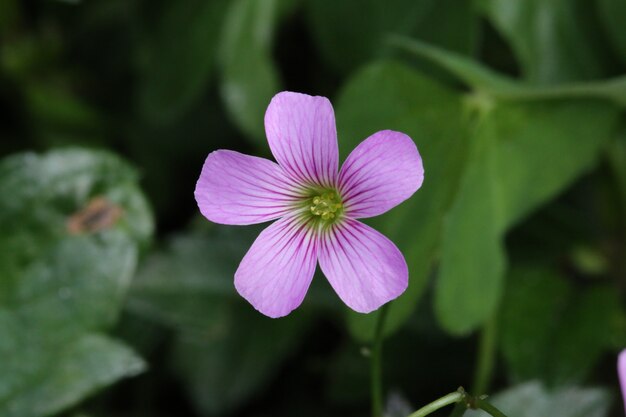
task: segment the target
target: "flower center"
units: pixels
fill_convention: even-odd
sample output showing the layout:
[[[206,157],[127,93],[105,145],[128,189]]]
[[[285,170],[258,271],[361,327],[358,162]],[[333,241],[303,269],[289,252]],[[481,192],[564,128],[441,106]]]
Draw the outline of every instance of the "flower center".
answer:
[[[330,191],[314,197],[311,202],[310,210],[312,214],[316,216],[320,216],[322,220],[330,220],[335,218],[335,216],[339,214],[338,211],[342,208],[342,204],[338,196],[335,192]]]

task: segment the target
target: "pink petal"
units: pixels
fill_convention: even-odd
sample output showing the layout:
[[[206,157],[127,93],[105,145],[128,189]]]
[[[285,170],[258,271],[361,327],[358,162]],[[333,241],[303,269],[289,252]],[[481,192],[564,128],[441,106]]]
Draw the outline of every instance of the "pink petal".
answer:
[[[319,261],[321,269],[334,289],[345,304],[357,312],[368,313],[378,308],[383,304],[401,295],[408,286],[408,269],[404,257],[395,245],[387,238],[375,230],[358,221],[350,219],[345,220],[324,231],[320,239],[320,250]]]
[[[218,223],[234,225],[243,225],[259,223],[276,219],[290,211],[294,203],[298,198],[299,189],[277,164],[266,159],[245,155],[237,152],[226,150],[219,150],[209,154],[205,162],[195,190],[195,197],[202,214],[211,221]]]
[[[355,148],[344,163],[339,176],[339,186],[343,199],[346,215],[353,218],[363,218],[377,216],[394,207],[410,197],[421,185],[423,181],[424,171],[421,157],[416,146],[410,137],[402,133],[389,130],[384,130],[376,133],[365,140]]]
[[[264,230],[255,241],[241,262],[235,274],[235,286],[240,295],[250,302],[255,309],[272,318],[282,317],[288,314],[302,303],[315,271],[317,256],[317,243],[313,231],[292,215],[279,220]]]
[[[290,92],[281,92],[272,98],[265,115],[265,127],[269,145],[274,156],[280,165],[298,182],[316,184],[329,187],[335,184],[338,168],[338,147],[334,113],[331,103],[327,98]]]
[[[619,355],[617,359],[617,374],[619,377],[619,382],[622,388],[622,399],[624,402],[624,411],[626,411],[626,349],[624,349]]]

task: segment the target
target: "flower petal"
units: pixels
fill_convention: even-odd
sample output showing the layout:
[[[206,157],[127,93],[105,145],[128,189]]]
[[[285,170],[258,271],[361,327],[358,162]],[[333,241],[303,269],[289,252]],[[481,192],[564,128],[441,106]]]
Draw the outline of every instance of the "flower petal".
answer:
[[[401,295],[408,286],[408,268],[403,256],[397,247],[387,238],[375,230],[358,221],[350,219],[345,220],[324,231],[320,239],[320,248],[319,261],[321,269],[338,295],[349,307],[358,312],[367,313],[377,309],[383,304]]]
[[[274,318],[285,316],[300,305],[304,298],[314,274],[317,257],[317,242],[312,230],[295,217],[289,216],[279,220],[264,230],[255,241],[241,262],[235,274],[235,286],[240,295],[250,302],[255,309],[268,316]]]
[[[272,98],[265,115],[265,127],[269,145],[274,156],[280,165],[297,181],[329,187],[335,184],[338,168],[338,147],[334,113],[331,103],[327,98],[290,92],[281,92]]]
[[[289,212],[298,198],[299,189],[277,164],[269,160],[226,150],[219,150],[209,154],[205,162],[195,190],[195,197],[202,214],[211,221],[218,223],[234,225],[245,225],[259,223],[276,219]]]
[[[617,361],[617,374],[619,377],[619,382],[622,389],[622,399],[624,403],[624,409],[626,412],[626,348],[619,354]]]
[[[353,218],[363,218],[377,216],[394,207],[410,197],[421,185],[423,181],[424,171],[421,157],[416,146],[410,137],[402,133],[389,130],[384,130],[376,133],[365,140],[354,149],[343,164],[339,177],[339,186],[343,199],[346,215]]]

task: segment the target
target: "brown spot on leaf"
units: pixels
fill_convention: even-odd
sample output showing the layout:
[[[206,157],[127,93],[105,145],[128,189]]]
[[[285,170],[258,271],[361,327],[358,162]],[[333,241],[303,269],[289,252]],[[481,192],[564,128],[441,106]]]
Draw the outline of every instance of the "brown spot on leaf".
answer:
[[[122,208],[101,196],[98,196],[89,201],[88,205],[70,216],[67,222],[67,229],[70,234],[78,234],[93,233],[113,227],[123,214]]]

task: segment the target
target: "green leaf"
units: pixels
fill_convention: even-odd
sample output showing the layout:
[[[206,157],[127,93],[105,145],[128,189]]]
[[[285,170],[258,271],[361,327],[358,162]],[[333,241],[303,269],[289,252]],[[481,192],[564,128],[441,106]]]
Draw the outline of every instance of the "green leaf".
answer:
[[[276,321],[266,317],[246,306],[238,303],[221,307],[215,314],[202,316],[206,325],[201,333],[183,331],[179,333],[176,342],[174,356],[174,368],[188,386],[189,392],[198,410],[204,415],[210,416],[220,414],[240,407],[255,394],[263,389],[279,371],[281,363],[288,357],[297,346],[303,329],[307,327],[300,316],[290,317]]]
[[[74,149],[49,152],[44,155],[22,154],[9,157],[0,162],[0,193],[12,196],[0,202],[0,356],[8,359],[0,362],[0,373],[4,376],[0,385],[0,414],[23,417],[48,415],[72,405],[99,388],[124,376],[134,375],[143,366],[138,358],[119,344],[94,335],[115,322],[135,268],[140,247],[146,244],[152,234],[152,219],[146,203],[137,186],[135,172],[116,157],[107,153]],[[84,366],[71,360],[75,353],[82,363],[93,362],[93,373],[82,374],[74,370]],[[79,340],[85,340],[86,346],[95,343],[92,354],[88,348],[81,350]],[[108,369],[96,370],[100,358]],[[102,351],[111,348],[110,354]]]
[[[604,417],[608,415],[610,403],[610,395],[606,390],[597,388],[587,388],[571,387],[563,388],[553,391],[549,391],[538,382],[533,381],[521,384],[488,398],[488,401],[494,405],[509,417],[530,417],[547,416],[570,417]],[[485,411],[468,410],[463,416],[468,417],[490,417]]]
[[[613,348],[613,337],[624,314],[617,293],[606,286],[595,286],[591,288],[577,288],[567,283],[556,271],[543,267],[519,267],[512,270],[502,308],[501,323],[501,348],[509,370],[515,380],[541,379],[551,386],[565,385],[584,381],[604,352]]]
[[[599,9],[600,16],[609,35],[609,39],[612,43],[613,48],[617,56],[621,60],[622,64],[626,66],[626,33],[624,30],[624,18],[626,15],[626,3],[622,0],[598,0],[597,5]]]
[[[496,163],[499,151],[493,126],[485,121],[477,129],[475,137],[471,138],[473,146],[469,152],[467,165],[454,203],[449,211],[444,227],[440,270],[436,288],[435,308],[439,321],[448,331],[458,334],[465,333],[484,321],[493,313],[500,299],[503,275],[506,261],[502,241],[502,215],[501,202],[498,197],[498,180]]]
[[[619,112],[615,107],[606,102],[598,100],[550,100],[513,104],[505,103],[495,107],[489,118],[489,123],[494,126],[493,134],[497,137],[499,146],[496,175],[500,183],[499,187],[504,226],[510,227],[556,195],[580,176],[593,168],[602,149],[613,136],[619,117]]]
[[[365,138],[379,130],[390,129],[401,131],[411,136],[416,143],[424,161],[425,171],[425,181],[421,189],[406,202],[387,213],[368,222],[395,242],[406,257],[409,268],[409,288],[401,297],[391,303],[385,332],[390,333],[398,329],[415,309],[431,270],[439,240],[442,221],[454,193],[464,159],[467,140],[463,140],[467,135],[462,119],[462,102],[459,95],[437,83],[402,65],[388,62],[371,65],[356,74],[344,88],[337,102],[337,116],[340,150],[344,157]],[[377,313],[366,315],[349,313],[349,328],[354,336],[363,341],[372,338]]]
[[[490,142],[493,147],[491,161],[471,159],[463,175],[465,182],[449,215],[443,243],[441,272],[438,279],[435,304],[438,316],[445,328],[455,334],[464,334],[476,328],[494,312],[497,305],[504,273],[502,243],[506,230],[556,195],[593,166],[604,144],[610,139],[618,117],[618,111],[607,103],[589,100],[555,101],[500,104],[484,97],[471,97],[467,104],[481,113],[479,127],[471,140]]]
[[[500,346],[509,371],[515,381],[522,381],[546,376],[547,368],[554,358],[547,354],[559,324],[559,319],[562,315],[572,295],[572,288],[562,279],[551,270],[538,268],[514,268],[508,275],[506,292],[502,304],[500,320]]]
[[[623,125],[618,131],[614,140],[609,145],[607,151],[608,161],[615,179],[620,206],[618,209],[626,218],[626,126]]]
[[[231,4],[223,29],[223,42],[221,46],[221,67],[223,82],[221,86],[221,92],[230,115],[242,131],[259,143],[266,146],[263,117],[270,100],[280,89],[279,75],[272,59],[271,50],[273,37],[280,7],[279,0],[237,0]]]
[[[278,320],[269,319],[253,309],[234,291],[233,276],[238,264],[258,232],[257,228],[242,228],[218,227],[210,233],[196,233],[174,237],[165,251],[152,255],[141,270],[134,284],[129,307],[134,313],[169,326],[176,332],[172,368],[185,384],[193,402],[200,413],[207,416],[225,413],[243,405],[273,377],[286,357],[296,348],[302,332],[308,328],[308,313],[301,308],[286,318]]]
[[[37,356],[29,357],[31,367],[35,364],[41,365],[40,374],[29,383],[26,390],[0,400],[0,410],[4,410],[2,416],[11,417],[42,416],[51,415],[77,403],[82,399],[122,378],[133,376],[144,371],[145,367],[144,361],[125,345],[98,334],[87,334],[76,339],[64,349],[53,353],[38,351]],[[23,357],[15,360],[25,360],[27,357]]]
[[[590,22],[588,2],[577,0],[529,0],[521,2],[508,2],[496,0],[482,0],[481,5],[488,19],[509,42],[519,61],[526,79],[532,82],[541,84],[599,78],[604,75],[602,48],[594,43],[595,29]]]
[[[176,2],[164,1],[147,3],[151,9],[150,14],[154,19],[138,45],[138,79],[140,83],[138,89],[138,102],[142,114],[151,121],[162,123],[175,121],[202,95],[207,86],[217,53],[222,20],[229,3],[225,0],[192,0],[184,2]]]
[[[436,43],[444,47],[468,53],[473,47],[476,31],[476,16],[469,2],[458,3],[448,0],[444,1],[424,0],[419,1],[405,0],[392,0],[383,3],[375,0],[353,0],[337,2],[330,0],[311,0],[307,2],[310,26],[317,45],[323,56],[334,69],[346,73],[374,58],[384,55],[388,50],[385,40],[389,34],[417,35],[428,41]],[[443,24],[438,18],[444,10],[448,17]]]
[[[258,229],[253,226],[239,229],[220,227],[206,235],[199,233],[178,236],[172,239],[164,250],[151,254],[143,264],[133,282],[133,286],[128,305],[131,311],[170,326],[186,328],[202,327],[208,317],[238,297],[233,284],[234,271],[250,246]]]
[[[626,108],[626,77],[622,76],[599,81],[577,82],[569,82],[557,85],[537,85],[524,81],[517,80],[498,73],[478,62],[459,54],[402,36],[390,36],[389,41],[390,45],[433,63],[444,69],[480,94],[485,94],[500,101],[512,101],[516,102],[541,100],[598,98],[607,100]]]

